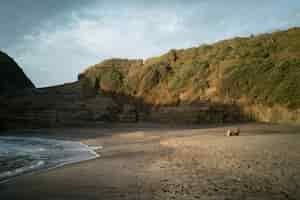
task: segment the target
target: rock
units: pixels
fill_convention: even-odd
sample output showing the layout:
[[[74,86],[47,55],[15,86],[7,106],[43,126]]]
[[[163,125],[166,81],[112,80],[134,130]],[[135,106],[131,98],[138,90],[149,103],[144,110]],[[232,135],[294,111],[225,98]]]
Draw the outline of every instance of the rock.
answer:
[[[17,91],[22,90],[26,88],[34,88],[33,84],[14,60],[6,54],[0,51],[0,76],[1,74],[0,83],[0,94],[3,93],[13,93]]]
[[[239,136],[240,134],[240,129],[238,128],[234,129],[236,130],[229,129],[227,130],[226,135],[227,136]]]

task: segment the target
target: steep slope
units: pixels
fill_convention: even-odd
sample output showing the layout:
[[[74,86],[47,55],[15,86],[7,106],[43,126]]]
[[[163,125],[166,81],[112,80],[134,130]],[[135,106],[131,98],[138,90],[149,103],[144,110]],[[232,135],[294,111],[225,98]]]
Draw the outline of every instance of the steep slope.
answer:
[[[247,38],[236,38],[219,42],[212,45],[204,45],[194,48],[178,50],[172,50],[164,55],[146,60],[137,60],[115,59],[107,60],[89,68],[79,76],[84,91],[98,92],[97,90],[134,97],[148,104],[156,106],[162,106],[194,104],[205,102],[224,105],[236,105],[247,115],[260,121],[283,122],[300,123],[300,117],[300,47],[300,28],[294,28],[286,31],[275,32],[271,34],[264,34]]]
[[[0,82],[0,94],[9,92],[10,93],[27,88],[34,88],[34,86],[32,82],[26,76],[23,71],[13,59],[6,54],[0,51],[0,73],[1,77]]]

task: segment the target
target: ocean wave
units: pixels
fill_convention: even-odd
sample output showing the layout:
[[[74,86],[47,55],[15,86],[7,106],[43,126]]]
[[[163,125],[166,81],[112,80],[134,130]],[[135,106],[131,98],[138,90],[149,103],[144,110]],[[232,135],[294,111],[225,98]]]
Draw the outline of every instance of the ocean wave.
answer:
[[[19,175],[27,173],[36,171],[42,169],[47,169],[59,167],[68,164],[94,159],[100,156],[94,151],[103,147],[91,147],[82,143],[78,142],[60,140],[52,139],[48,139],[32,137],[9,137],[0,137],[0,182],[4,182],[10,179]]]

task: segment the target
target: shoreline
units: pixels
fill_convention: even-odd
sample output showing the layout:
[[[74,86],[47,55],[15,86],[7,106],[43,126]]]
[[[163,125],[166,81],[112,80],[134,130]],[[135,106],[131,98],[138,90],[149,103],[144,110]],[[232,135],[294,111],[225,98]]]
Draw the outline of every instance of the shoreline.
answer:
[[[95,150],[101,149],[101,146],[91,146],[87,145],[82,142],[66,140],[51,139],[47,139],[42,137],[25,137],[20,135],[18,136],[0,136],[0,141],[7,148],[2,148],[4,157],[3,164],[1,170],[0,177],[0,184],[12,181],[20,176],[23,176],[29,174],[33,175],[38,172],[51,170],[65,166],[86,161],[95,159],[101,157]],[[63,157],[54,155],[59,153],[64,154]],[[4,166],[7,165],[12,166],[9,168]],[[30,160],[27,162],[26,158]],[[19,164],[15,162],[18,160]],[[26,157],[24,161],[24,157]]]
[[[82,142],[87,145],[103,146],[103,148],[95,151],[101,154],[100,158],[78,163],[19,177],[8,183],[0,184],[0,197],[7,199],[87,199],[218,199],[296,199],[300,197],[298,190],[300,183],[300,168],[300,148],[300,128],[292,126],[257,124],[240,124],[236,125],[208,128],[187,128],[178,129],[153,127],[139,128],[133,128],[115,127],[110,130],[99,128],[60,129],[60,133],[54,133],[57,129],[48,130],[46,138],[70,139]],[[224,135],[228,127],[240,127],[242,136],[234,137],[225,137]]]

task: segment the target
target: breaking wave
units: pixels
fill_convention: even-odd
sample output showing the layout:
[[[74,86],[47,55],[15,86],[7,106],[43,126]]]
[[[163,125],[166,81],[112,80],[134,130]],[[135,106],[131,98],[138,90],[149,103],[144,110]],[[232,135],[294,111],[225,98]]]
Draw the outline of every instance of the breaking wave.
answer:
[[[67,141],[62,140],[48,139],[29,137],[0,137],[0,182],[4,182],[12,178],[22,174],[36,171],[42,169],[46,169],[53,168],[69,164],[83,161],[97,158],[99,155],[94,151],[101,147],[91,147],[79,142]]]

